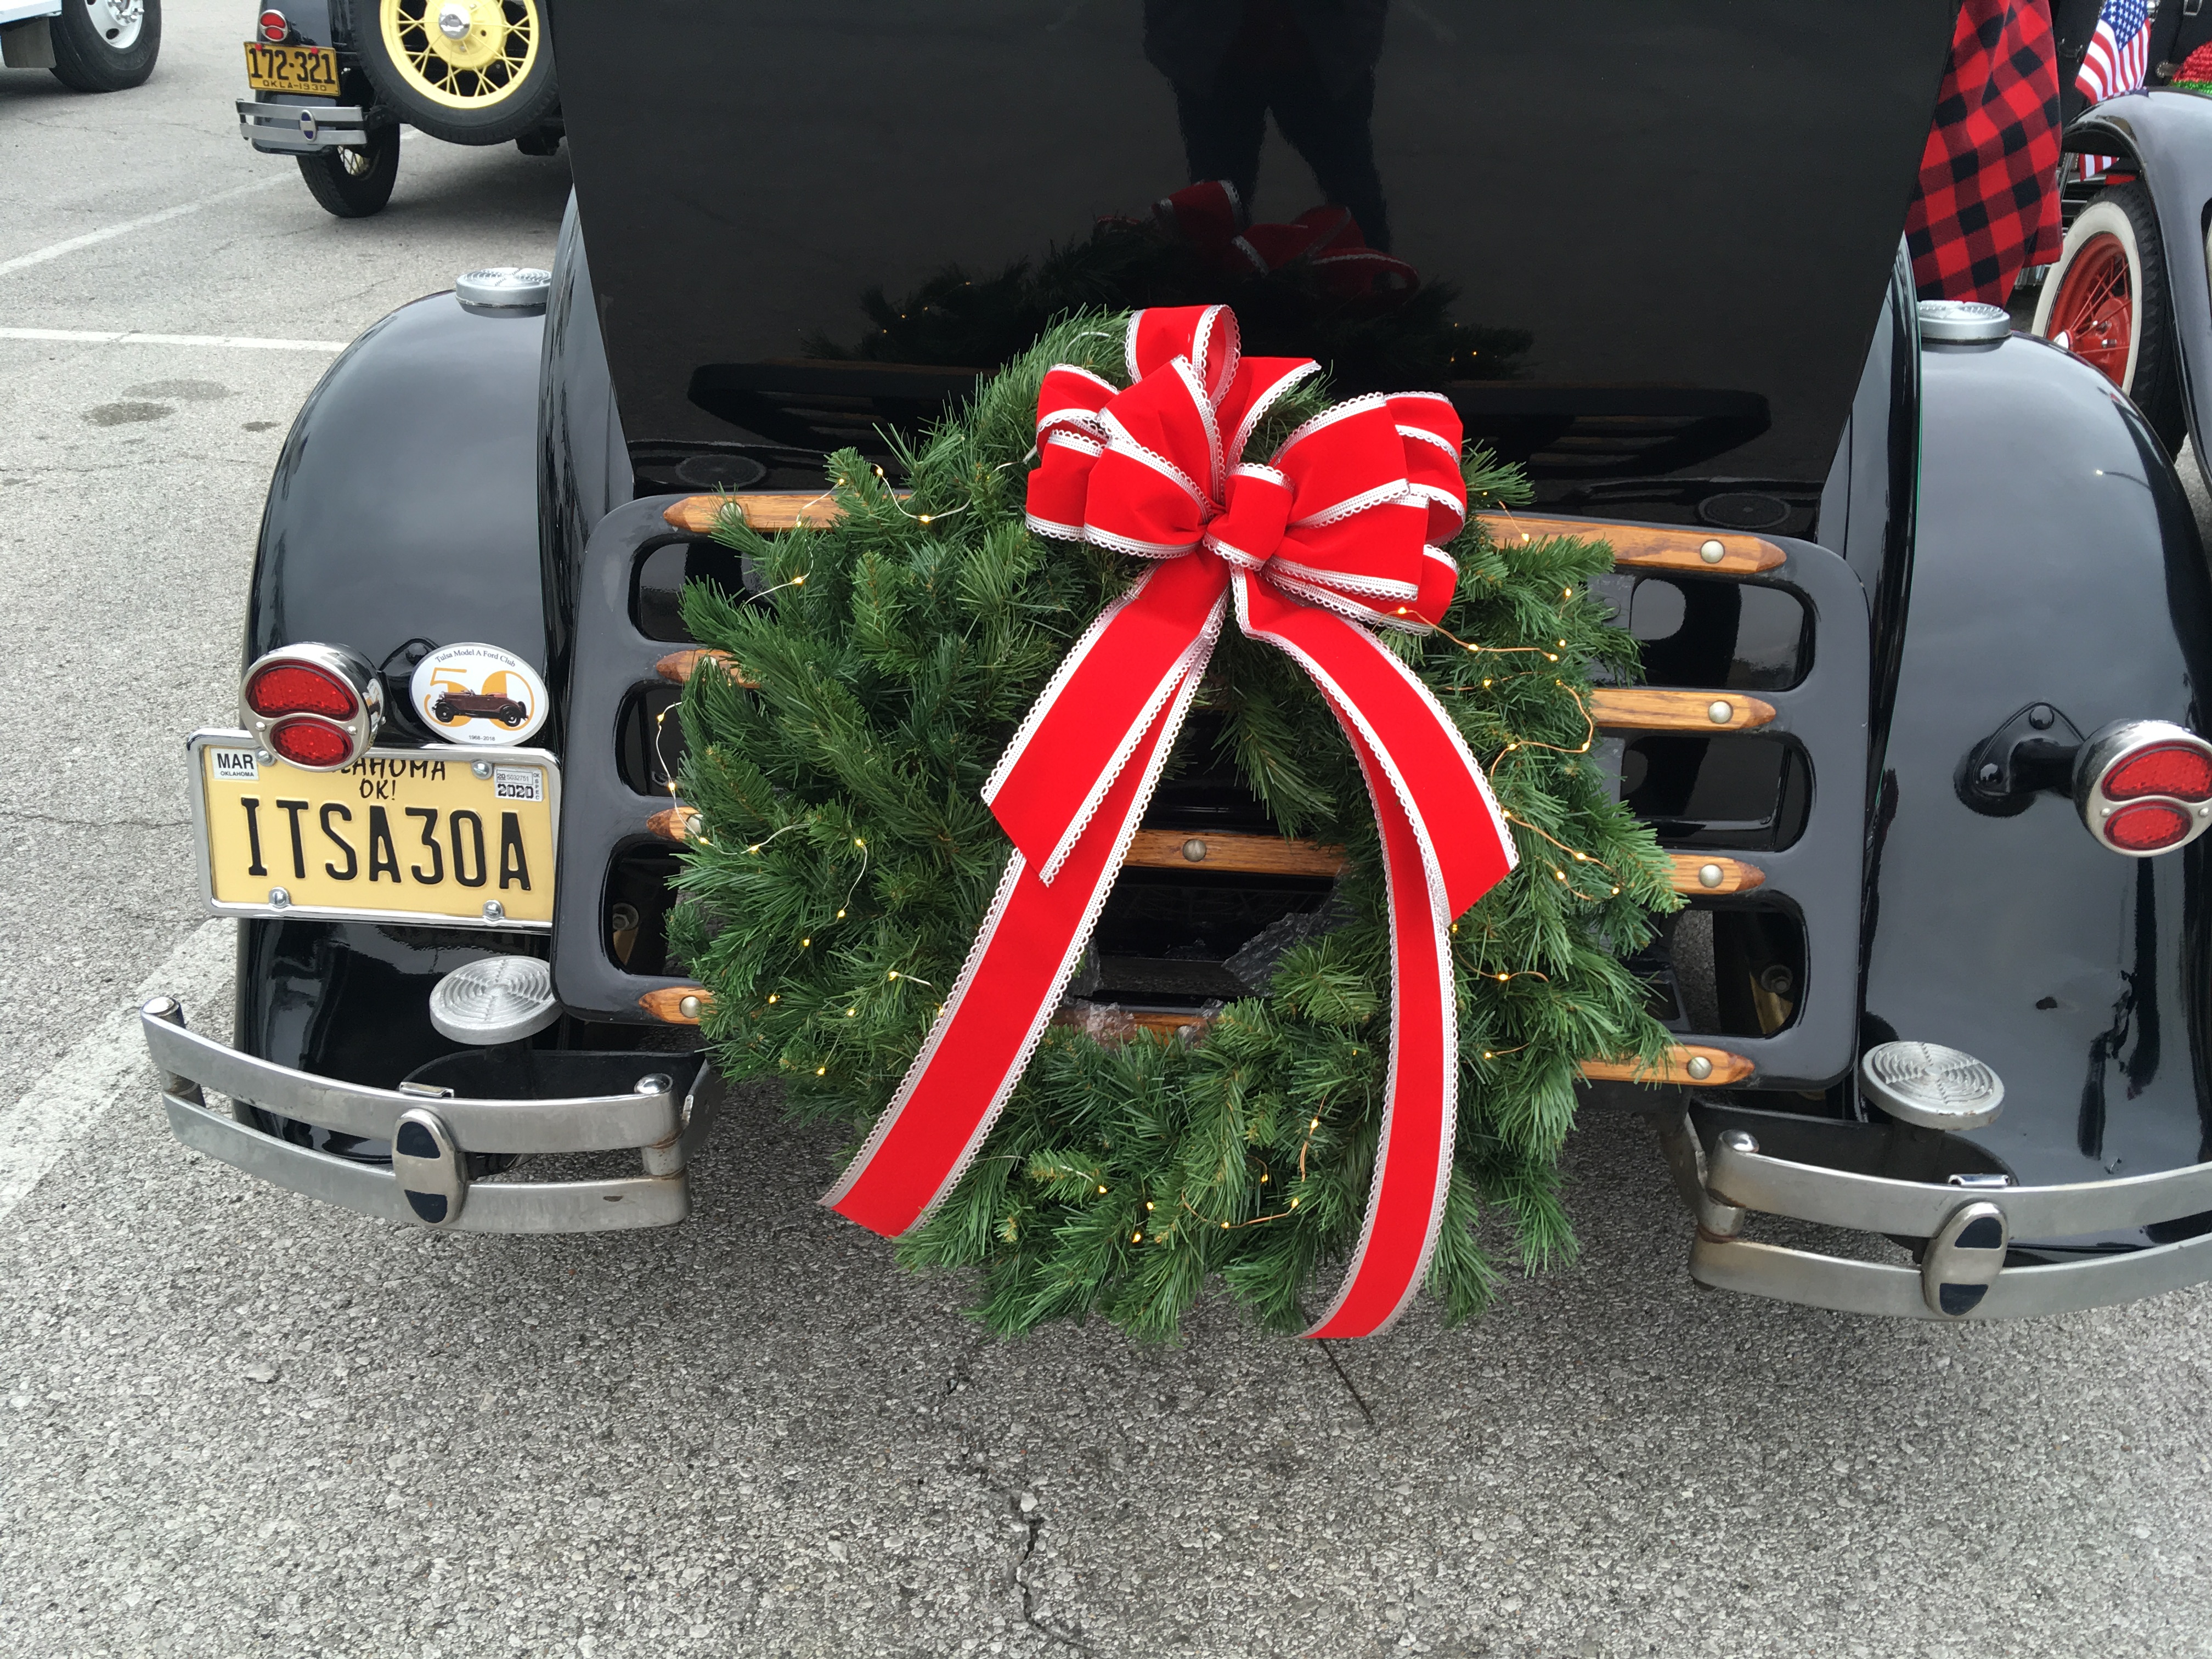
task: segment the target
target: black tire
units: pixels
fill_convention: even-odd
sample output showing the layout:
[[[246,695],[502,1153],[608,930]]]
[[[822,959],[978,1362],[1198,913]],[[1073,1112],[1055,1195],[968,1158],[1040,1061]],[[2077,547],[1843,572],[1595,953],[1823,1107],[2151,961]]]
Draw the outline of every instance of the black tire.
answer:
[[[122,7],[98,4],[98,0],[64,0],[61,12],[52,19],[50,29],[55,62],[50,72],[64,86],[84,94],[111,92],[139,86],[149,77],[158,59],[161,30],[160,0],[139,0],[137,25],[135,34],[114,15]],[[125,44],[118,46],[115,40],[126,37]]]
[[[367,145],[351,149],[332,149],[299,155],[296,159],[310,192],[325,210],[341,219],[373,216],[387,204],[394,186],[399,161],[400,131],[395,124],[371,130]]]
[[[381,102],[418,131],[441,140],[470,145],[503,144],[541,128],[557,108],[559,95],[544,0],[467,0],[474,27],[527,54],[525,67],[517,74],[503,57],[478,70],[454,68],[434,47],[442,0],[359,0],[355,9],[355,45]],[[446,95],[466,100],[464,107],[442,100],[433,83],[441,82]]]
[[[2125,258],[2135,314],[2134,338],[2117,384],[2128,394],[2171,454],[2177,453],[2187,430],[2181,373],[2166,255],[2152,198],[2146,185],[2138,180],[2101,190],[2070,226],[2057,264],[2045,275],[2033,331],[2048,338],[2051,335],[2053,313],[2076,258],[2094,240],[2110,236]]]

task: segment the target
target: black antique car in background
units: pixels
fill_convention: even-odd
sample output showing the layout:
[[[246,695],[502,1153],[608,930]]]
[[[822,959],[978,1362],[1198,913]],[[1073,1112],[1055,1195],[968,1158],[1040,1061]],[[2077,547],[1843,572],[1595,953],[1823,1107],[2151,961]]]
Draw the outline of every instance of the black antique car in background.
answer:
[[[538,0],[281,0],[258,11],[244,49],[251,97],[236,101],[240,133],[258,151],[295,155],[311,194],[337,217],[368,217],[386,205],[397,179],[402,124],[434,138],[475,147],[514,143],[526,155],[553,155],[562,139],[561,103],[551,44]]]
[[[2207,901],[2212,580],[2166,444],[2106,378],[1986,307],[1917,304],[1899,244],[1954,21],[1947,0],[1642,5],[1593,31],[1583,12],[1470,0],[1074,9],[562,0],[552,13],[577,187],[548,289],[422,299],[378,323],[338,360],[297,419],[270,491],[251,596],[239,726],[192,739],[204,875],[213,908],[241,918],[234,1042],[194,1035],[167,998],[143,1019],[179,1137],[270,1182],[394,1220],[491,1231],[650,1226],[687,1213],[686,1159],[712,1115],[696,1035],[703,999],[663,941],[685,813],[671,798],[679,685],[697,657],[674,603],[688,577],[743,581],[699,493],[738,494],[762,527],[804,521],[829,449],[888,447],[1030,337],[1061,281],[1132,306],[1216,284],[1248,324],[1323,357],[1344,392],[1424,374],[1478,439],[1528,469],[1539,504],[1521,528],[1604,535],[1618,556],[1608,596],[1642,646],[1647,682],[1600,698],[1620,790],[1669,850],[1686,906],[1642,965],[1676,1046],[1656,1074],[1593,1059],[1583,1105],[1650,1114],[1695,1218],[1689,1267],[1702,1283],[1844,1310],[1940,1319],[2007,1317],[2124,1300],[2212,1276],[2212,915]],[[1243,215],[1247,266],[1165,250],[1102,276],[1085,253],[1194,181]],[[2153,100],[2131,152],[2192,237],[2212,197],[2212,130]],[[1382,258],[1255,290],[1261,245],[1325,198],[1332,248]],[[434,731],[422,689],[450,660],[450,691],[547,700],[522,730]],[[1326,897],[1217,862],[1170,875],[1189,905],[1316,906]],[[1163,794],[1154,826],[1200,839],[1249,809],[1203,788]],[[1765,1215],[1887,1237],[1911,1250],[1816,1249],[1762,1241]],[[2186,363],[2212,368],[2203,265],[2175,281]],[[1094,994],[1174,1020],[1195,1005],[1106,963]],[[518,1156],[622,1152],[643,1168],[521,1167]]]

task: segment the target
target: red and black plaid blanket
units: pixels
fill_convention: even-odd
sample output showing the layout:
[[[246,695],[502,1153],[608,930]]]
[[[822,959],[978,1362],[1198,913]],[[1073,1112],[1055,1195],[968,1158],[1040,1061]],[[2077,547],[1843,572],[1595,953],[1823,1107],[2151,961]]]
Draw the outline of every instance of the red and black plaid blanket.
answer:
[[[1906,226],[1918,296],[2006,304],[2022,267],[2056,262],[2061,243],[2057,173],[2062,144],[2057,51],[2047,0],[1965,0],[1959,14],[1951,52]]]

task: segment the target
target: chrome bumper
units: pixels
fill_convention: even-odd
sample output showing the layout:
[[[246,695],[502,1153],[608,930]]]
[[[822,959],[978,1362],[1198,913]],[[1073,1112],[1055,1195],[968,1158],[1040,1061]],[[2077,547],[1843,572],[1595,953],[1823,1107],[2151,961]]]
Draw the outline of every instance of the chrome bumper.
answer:
[[[158,1071],[172,1133],[186,1146],[276,1185],[368,1215],[441,1231],[511,1233],[595,1232],[667,1225],[689,1215],[688,1162],[711,1127],[718,1092],[712,1070],[693,1056],[639,1054],[639,1083],[631,1093],[566,1099],[475,1099],[363,1088],[255,1059],[184,1028],[183,1012],[172,998],[155,998],[141,1009],[142,1031]],[[638,1177],[536,1182],[469,1177],[469,1154],[563,1154],[637,1150],[644,1172]],[[346,1159],[270,1135],[207,1106],[204,1089],[276,1115],[395,1146],[392,1168]]]
[[[1700,1285],[1862,1315],[1942,1320],[1996,1320],[2069,1312],[2156,1295],[2212,1279],[2212,1232],[2173,1243],[2054,1262],[2005,1265],[2014,1239],[2047,1241],[2106,1233],[2212,1212],[2212,1163],[2106,1182],[2045,1187],[1934,1183],[1866,1175],[1767,1156],[1747,1131],[1727,1129],[1707,1146],[1685,1115],[1661,1120],[1661,1139],[1677,1182],[1698,1221],[1689,1273]],[[1748,1211],[1925,1243],[1919,1267],[1854,1260],[1754,1242],[1740,1237]]]
[[[368,142],[365,111],[355,106],[279,104],[239,99],[235,104],[242,137],[258,150],[307,154],[335,148],[363,146]]]

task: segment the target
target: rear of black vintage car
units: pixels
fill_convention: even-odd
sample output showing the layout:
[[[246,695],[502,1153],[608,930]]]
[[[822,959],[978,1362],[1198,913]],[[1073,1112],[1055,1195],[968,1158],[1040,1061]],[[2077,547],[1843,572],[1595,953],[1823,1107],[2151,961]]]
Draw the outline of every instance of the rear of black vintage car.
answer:
[[[486,640],[540,669],[559,712],[538,738],[560,791],[556,895],[542,935],[246,914],[240,1047],[270,1071],[337,1076],[361,1097],[453,1072],[457,1101],[523,1053],[534,1077],[690,1045],[703,998],[661,942],[687,814],[670,793],[681,754],[679,687],[696,659],[674,600],[686,578],[745,574],[706,534],[719,495],[738,495],[757,526],[805,521],[828,451],[852,444],[878,458],[1070,307],[1231,302],[1252,350],[1319,356],[1340,391],[1432,389],[1536,484],[1535,519],[1613,542],[1607,597],[1643,646],[1646,684],[1600,697],[1607,763],[1669,851],[1686,905],[1643,966],[1677,1046],[1656,1075],[1591,1058],[1586,1106],[1651,1113],[1697,1223],[1691,1269],[1706,1283],[1844,1309],[1928,1317],[2000,1317],[2124,1299],[2210,1275],[2202,829],[2212,781],[2197,703],[2212,607],[2195,527],[2158,441],[2093,370],[1985,317],[1921,319],[1899,241],[1952,30],[1946,0],[1883,0],[1870,9],[1654,3],[1609,19],[1473,0],[1220,0],[1114,9],[832,3],[802,8],[566,0],[554,12],[577,189],[542,325],[531,540],[489,531],[509,580],[455,597],[450,538],[396,508],[380,529],[391,595],[373,606],[316,606],[330,544],[271,497],[251,656],[307,641],[345,647],[388,680],[410,647]],[[1231,781],[1200,775],[1163,791],[1146,824],[1176,855],[1127,872],[1101,926],[1085,998],[1170,1029],[1252,988],[1247,946],[1271,924],[1327,903],[1326,869],[1245,867],[1235,836],[1270,826]],[[439,1036],[417,1011],[456,968],[517,951],[548,961],[556,1024],[503,1048]],[[269,1144],[337,1157],[390,1183],[374,1133],[330,1146],[302,1085],[191,1139],[295,1187]],[[449,1217],[380,1200],[428,1224],[495,1225],[492,1146],[434,1102]],[[1753,1212],[1892,1237],[1915,1253],[1760,1243]],[[170,1027],[148,1022],[165,1066],[196,1077]],[[295,438],[291,487],[328,465]],[[517,607],[525,558],[543,613]]]

